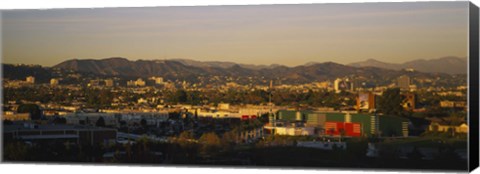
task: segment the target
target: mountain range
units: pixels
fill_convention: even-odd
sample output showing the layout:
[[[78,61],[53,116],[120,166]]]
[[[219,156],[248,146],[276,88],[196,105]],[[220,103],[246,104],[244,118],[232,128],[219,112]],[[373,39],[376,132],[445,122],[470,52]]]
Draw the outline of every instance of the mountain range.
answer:
[[[349,66],[358,67],[376,67],[386,69],[396,70],[407,69],[413,69],[417,71],[432,73],[436,73],[459,74],[466,74],[468,65],[467,58],[462,58],[450,56],[451,57],[444,57],[433,59],[425,60],[427,59],[421,59],[410,61],[403,63],[389,63],[383,62],[373,59],[369,59],[365,61],[357,62],[348,64]]]
[[[247,79],[250,77],[255,77],[257,81],[275,79],[281,80],[286,83],[306,83],[314,81],[318,81],[331,80],[340,77],[350,77],[354,76],[364,78],[378,84],[381,81],[385,83],[389,83],[399,76],[408,73],[413,76],[420,77],[428,77],[439,76],[438,73],[409,72],[403,71],[398,68],[393,66],[389,68],[370,66],[362,66],[367,64],[358,63],[352,66],[339,64],[334,62],[314,63],[310,63],[300,66],[290,67],[279,65],[262,66],[254,65],[237,64],[230,62],[203,62],[185,59],[157,60],[140,60],[132,61],[125,58],[114,57],[116,58],[96,59],[74,59],[65,61],[52,67],[54,68],[71,70],[88,73],[111,76],[119,76],[133,78],[140,77],[163,76],[165,79],[195,81],[200,77],[211,77],[215,76],[222,77],[232,77],[240,79]]]
[[[240,64],[232,62],[224,61],[200,61],[188,59],[168,59],[170,60],[179,62],[185,65],[193,66],[198,67],[211,67],[228,68],[232,67],[236,65],[237,65],[244,68],[253,69],[257,70],[267,68],[272,68],[277,67],[282,65],[275,64],[269,65],[262,65],[244,64]]]
[[[301,66],[293,67],[289,67],[277,64],[267,65],[238,64],[233,62],[211,61],[199,61],[187,59],[151,60],[143,60],[131,61],[125,58],[115,57],[103,59],[74,59],[68,60],[54,66],[53,68],[67,69],[76,71],[87,72],[104,75],[140,76],[151,75],[177,74],[184,72],[203,74],[214,74],[218,75],[224,73],[235,75],[239,75],[234,70],[249,75],[259,75],[263,73],[284,71],[289,70],[294,70],[300,67],[324,66],[327,64],[337,64],[332,62],[321,63],[311,62],[305,64]],[[406,62],[401,64],[395,63],[390,63],[382,62],[374,59],[342,65],[344,70],[346,66],[360,68],[373,67],[390,70],[414,69],[416,71],[430,73],[466,74],[467,68],[467,59],[456,57],[444,57],[440,58],[427,60],[421,59]],[[336,65],[340,66],[341,64]]]

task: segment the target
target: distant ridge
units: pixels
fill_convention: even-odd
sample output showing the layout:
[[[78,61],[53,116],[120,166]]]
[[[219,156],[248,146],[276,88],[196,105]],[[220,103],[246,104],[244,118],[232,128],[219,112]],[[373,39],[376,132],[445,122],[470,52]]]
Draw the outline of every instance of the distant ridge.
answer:
[[[467,74],[467,66],[468,66],[466,58],[462,58],[451,56],[447,57],[443,57],[434,59],[424,60],[426,59],[420,59],[406,62],[401,64],[389,63],[382,62],[374,59],[369,59],[365,61],[357,62],[348,64],[349,66],[358,67],[375,67],[394,70],[399,70],[404,69],[411,68],[417,71],[425,72],[430,73],[437,73],[460,74]]]
[[[198,67],[210,67],[227,68],[234,67],[232,66],[238,65],[241,67],[250,69],[254,69],[259,70],[257,69],[271,68],[279,66],[278,64],[267,65],[263,65],[243,64],[238,64],[233,62],[221,61],[200,61],[188,59],[183,59],[177,58],[179,59],[168,59],[170,60],[179,62],[185,65],[193,66]]]
[[[238,64],[230,62],[204,62],[181,59],[159,60],[140,60],[132,61],[125,58],[120,58],[116,57],[96,60],[92,59],[74,59],[65,61],[53,67],[54,68],[64,69],[109,76],[140,77],[161,76],[167,79],[194,80],[201,76],[207,76],[230,77],[247,79],[250,77],[261,78],[265,80],[272,79],[277,79],[287,83],[303,83],[317,81],[331,80],[340,77],[351,77],[353,76],[366,78],[375,81],[384,81],[384,83],[389,83],[399,76],[407,72],[402,71],[373,67],[352,66],[344,65],[332,62],[318,63],[309,63],[304,65],[293,67],[278,65],[263,66]],[[420,72],[414,72],[413,76],[431,77],[431,75]]]

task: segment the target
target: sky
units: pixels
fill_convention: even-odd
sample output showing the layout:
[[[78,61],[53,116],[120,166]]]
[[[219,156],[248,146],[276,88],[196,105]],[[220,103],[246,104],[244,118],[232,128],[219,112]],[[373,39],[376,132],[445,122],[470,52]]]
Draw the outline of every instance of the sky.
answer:
[[[203,61],[227,61],[248,64],[280,64],[290,66],[296,66],[311,62],[325,62],[330,61],[344,64],[366,60],[371,58],[386,62],[399,63],[417,59],[430,59],[448,56],[466,57],[468,45],[468,2],[451,2],[356,3],[342,4],[267,5],[166,7],[70,9],[35,10],[2,10],[2,63],[39,64],[45,66],[52,66],[69,59],[99,59],[113,57],[123,57],[133,60],[141,59],[145,60],[182,58]]]

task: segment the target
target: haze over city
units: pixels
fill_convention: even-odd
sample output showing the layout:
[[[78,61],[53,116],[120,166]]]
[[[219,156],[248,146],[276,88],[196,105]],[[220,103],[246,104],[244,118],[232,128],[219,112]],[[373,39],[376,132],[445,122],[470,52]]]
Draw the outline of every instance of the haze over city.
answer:
[[[417,59],[429,59],[447,56],[466,57],[468,29],[467,12],[468,2],[421,2],[417,3],[373,3],[339,4],[283,5],[236,6],[178,7],[82,9],[30,10],[18,10],[2,11],[3,49],[3,63],[15,63],[38,64],[45,66],[52,66],[68,59],[100,59],[110,57],[125,57],[131,60],[146,59],[164,59],[183,58],[202,61],[227,61],[248,64],[280,64],[290,66],[301,65],[310,62],[323,62],[330,61],[346,64],[373,58],[384,62],[399,63]]]

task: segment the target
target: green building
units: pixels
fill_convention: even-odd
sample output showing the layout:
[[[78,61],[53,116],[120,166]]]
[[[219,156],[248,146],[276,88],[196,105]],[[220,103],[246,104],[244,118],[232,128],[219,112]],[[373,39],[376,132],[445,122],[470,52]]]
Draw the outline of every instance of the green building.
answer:
[[[394,136],[408,136],[408,119],[394,116],[390,116],[369,114],[330,112],[301,111],[289,110],[280,110],[277,115],[278,115],[277,119],[279,120],[292,122],[295,121],[300,121],[305,122],[307,126],[320,127],[324,127],[325,122],[339,122],[356,123],[360,123],[361,127],[361,131],[363,136],[369,136],[373,135],[377,133],[381,136],[387,137]]]

